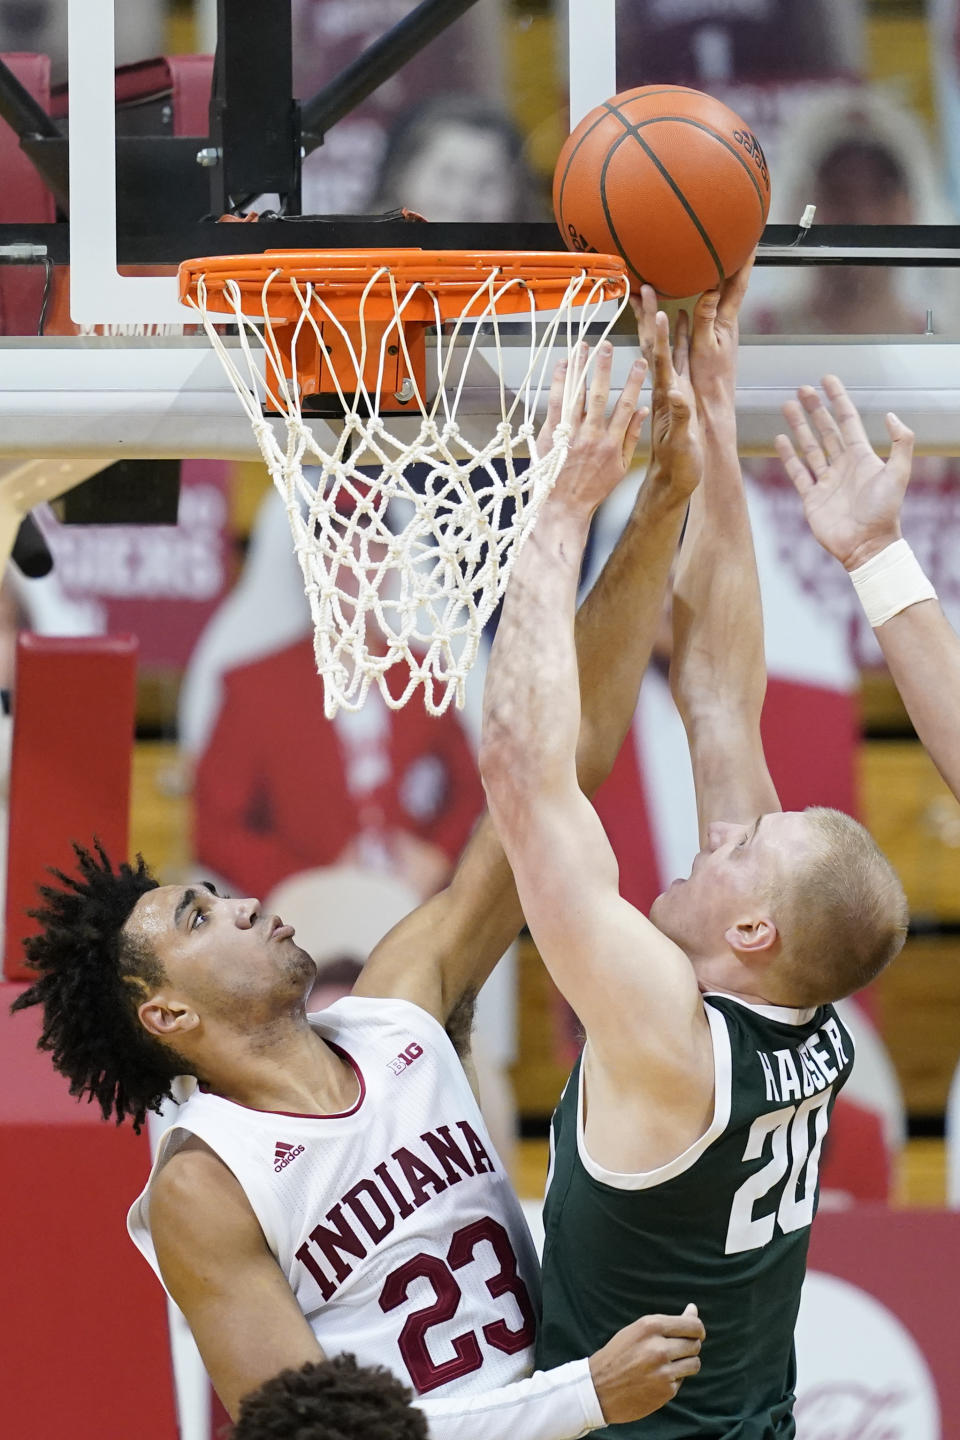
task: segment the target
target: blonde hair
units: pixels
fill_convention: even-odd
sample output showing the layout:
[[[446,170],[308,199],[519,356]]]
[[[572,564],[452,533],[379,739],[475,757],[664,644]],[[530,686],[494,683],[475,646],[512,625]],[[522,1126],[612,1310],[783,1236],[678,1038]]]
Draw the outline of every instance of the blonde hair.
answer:
[[[909,915],[905,893],[895,870],[865,828],[845,813],[822,807],[810,807],[805,811],[814,832],[814,852],[789,879],[777,905],[777,921],[784,947],[780,968],[781,978],[795,1005],[808,1006],[835,1001],[867,985],[900,951],[906,938]]]

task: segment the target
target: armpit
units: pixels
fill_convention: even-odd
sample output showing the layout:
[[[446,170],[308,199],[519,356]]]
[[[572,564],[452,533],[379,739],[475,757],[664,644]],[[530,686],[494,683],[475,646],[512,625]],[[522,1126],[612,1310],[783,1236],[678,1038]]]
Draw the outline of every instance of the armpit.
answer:
[[[466,990],[448,1016],[445,1027],[446,1032],[458,1056],[465,1062],[471,1058],[471,1041],[475,1020],[477,997],[477,990]]]

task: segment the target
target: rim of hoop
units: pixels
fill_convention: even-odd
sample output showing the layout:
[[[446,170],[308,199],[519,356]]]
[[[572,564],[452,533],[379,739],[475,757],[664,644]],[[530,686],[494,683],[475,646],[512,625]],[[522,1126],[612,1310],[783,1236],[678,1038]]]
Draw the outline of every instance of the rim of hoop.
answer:
[[[619,255],[558,251],[516,251],[426,250],[413,247],[386,249],[269,250],[262,253],[191,258],[179,266],[180,300],[197,307],[201,286],[208,304],[238,289],[244,299],[263,296],[265,286],[310,285],[321,290],[325,298],[338,297],[348,302],[365,294],[369,297],[392,294],[396,285],[421,286],[438,297],[455,298],[495,277],[499,286],[519,283],[538,308],[552,308],[577,277],[611,286],[611,297],[624,294],[629,287],[626,264]]]

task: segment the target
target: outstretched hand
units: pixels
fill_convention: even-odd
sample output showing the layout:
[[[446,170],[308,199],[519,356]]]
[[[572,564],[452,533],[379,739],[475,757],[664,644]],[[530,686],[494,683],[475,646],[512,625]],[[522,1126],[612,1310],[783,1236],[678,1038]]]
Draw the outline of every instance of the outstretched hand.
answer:
[[[722,398],[733,406],[739,341],[739,316],[749,283],[754,261],[752,256],[739,270],[727,278],[720,287],[703,293],[694,307],[690,365],[693,383],[697,395],[703,399]]]
[[[894,414],[887,414],[886,425],[891,441],[891,455],[885,463],[870,446],[859,414],[841,381],[833,375],[824,377],[822,384],[834,414],[830,413],[814,387],[801,387],[796,401],[782,407],[794,440],[783,434],[776,436],[776,451],[801,498],[808,523],[819,543],[849,570],[855,569],[901,536],[900,511],[910,477],[914,435]]]
[[[667,482],[679,495],[688,496],[697,488],[703,469],[701,435],[689,364],[689,322],[685,312],[679,312],[674,342],[671,350],[668,316],[657,308],[657,297],[651,286],[643,285],[638,296],[631,296],[631,305],[637,320],[640,346],[652,378],[651,417],[651,474]]]
[[[556,482],[555,495],[571,506],[592,513],[623,479],[630,468],[648,408],[639,406],[640,393],[648,367],[643,359],[634,362],[622,391],[608,417],[607,408],[610,395],[613,349],[609,342],[602,342],[594,354],[592,372],[582,402],[576,405],[570,418],[572,429],[567,457]],[[546,421],[537,444],[538,453],[544,453],[562,416],[564,394],[569,364],[565,360],[556,368],[551,388]]]

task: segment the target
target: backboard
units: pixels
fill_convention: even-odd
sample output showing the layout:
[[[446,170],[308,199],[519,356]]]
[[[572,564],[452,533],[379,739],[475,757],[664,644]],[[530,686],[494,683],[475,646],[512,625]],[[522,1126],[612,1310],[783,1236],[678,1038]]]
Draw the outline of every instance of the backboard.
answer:
[[[197,336],[127,335],[104,337],[53,336],[0,342],[0,454],[10,462],[36,458],[38,433],[46,454],[76,461],[120,455],[251,457],[257,450],[214,356]],[[113,101],[115,0],[68,0],[70,96],[70,223],[53,227],[70,263],[70,310],[77,324],[127,330],[177,328],[187,320],[173,275],[121,274],[118,265],[171,266],[189,255],[290,245],[291,221],[244,227],[174,223],[160,213],[150,234],[117,230],[117,118]],[[780,405],[796,388],[830,369],[843,373],[875,439],[884,440],[883,415],[893,407],[918,430],[927,449],[948,451],[960,448],[960,348],[941,321],[932,335],[873,337],[786,334],[743,337],[739,401],[743,443],[748,452],[767,453],[780,424]],[[737,83],[740,38],[735,28],[702,23],[681,26],[669,5],[634,6],[626,0],[573,0],[556,11],[557,71],[565,83],[570,125],[612,91],[649,78],[644,64],[664,65],[667,45],[695,66],[704,86],[726,96],[732,87],[761,131],[771,103],[763,87]],[[768,229],[757,282],[770,284],[812,260],[900,259],[908,250],[917,263],[955,265],[960,257],[953,229],[822,230],[799,246],[797,226],[785,220]],[[296,223],[296,243],[341,245],[406,244],[442,247],[560,248],[560,238],[551,222],[472,225],[383,226],[363,216],[323,227],[321,241],[305,222]],[[510,385],[511,351],[477,346],[460,407],[481,432],[503,374]],[[809,23],[829,47],[837,71],[849,61],[840,19],[847,6],[810,6]],[[634,353],[634,339],[626,325],[616,333],[616,379],[625,374]],[[416,12],[468,12],[469,0],[424,0]],[[232,18],[244,7],[205,0],[209,34],[219,8]],[[827,73],[814,84],[813,97],[828,93],[835,80]],[[784,48],[800,46],[803,37],[783,36]],[[200,140],[193,158],[212,149]],[[659,16],[660,30],[646,25]]]
[[[165,326],[185,323],[174,277],[122,276],[117,269],[117,212],[116,113],[113,101],[115,58],[115,0],[68,0],[69,74],[84,76],[84,84],[71,87],[70,100],[71,147],[70,153],[71,239],[70,312],[78,325]],[[570,127],[616,89],[616,0],[570,0],[567,31]]]

